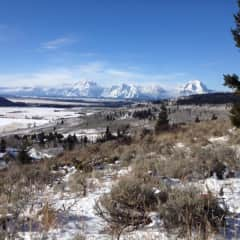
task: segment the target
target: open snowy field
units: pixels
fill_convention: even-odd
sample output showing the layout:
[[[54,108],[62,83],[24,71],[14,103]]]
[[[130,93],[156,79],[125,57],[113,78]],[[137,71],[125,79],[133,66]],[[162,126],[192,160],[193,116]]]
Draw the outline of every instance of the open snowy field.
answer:
[[[17,107],[1,107],[0,110],[0,132],[13,131],[18,129],[31,128],[43,125],[50,123],[53,123],[60,119],[70,118],[73,117],[77,117],[79,112],[79,108],[78,111],[69,109],[49,108],[42,108],[44,107],[39,108],[25,107],[21,108]]]

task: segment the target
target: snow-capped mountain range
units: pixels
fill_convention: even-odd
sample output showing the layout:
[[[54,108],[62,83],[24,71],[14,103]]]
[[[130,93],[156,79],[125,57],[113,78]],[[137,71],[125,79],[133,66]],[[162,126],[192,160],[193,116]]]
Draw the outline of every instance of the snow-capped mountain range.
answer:
[[[197,80],[192,80],[194,81],[190,81],[181,88],[179,92],[180,95],[184,96],[196,94],[201,94],[213,92],[213,91],[208,89],[201,81]]]
[[[124,84],[118,85],[114,85],[110,87],[103,87],[99,85],[93,81],[80,81],[72,85],[65,85],[57,87],[20,87],[14,88],[4,87],[0,87],[0,95],[7,96],[42,97],[62,97],[75,98],[79,97],[96,98],[107,98],[130,99],[157,99],[180,96],[184,96],[196,94],[211,93],[209,92],[213,92],[207,88],[203,83],[198,80],[190,81],[184,85],[180,87],[175,89],[167,90],[156,84],[146,85]]]

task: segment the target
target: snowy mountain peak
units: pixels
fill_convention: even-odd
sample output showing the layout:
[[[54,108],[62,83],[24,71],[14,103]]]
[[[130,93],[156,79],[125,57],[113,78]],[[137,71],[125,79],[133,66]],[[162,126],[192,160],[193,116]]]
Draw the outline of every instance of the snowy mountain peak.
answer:
[[[66,84],[61,86],[51,87],[26,87],[14,88],[0,87],[0,95],[7,96],[40,97],[74,97],[103,98],[108,98],[131,99],[158,99],[171,97],[176,96],[186,96],[190,95],[208,93],[213,92],[207,88],[201,81],[197,80],[190,81],[180,88],[170,89],[166,90],[157,84],[147,84],[141,85],[129,84],[123,83],[119,85],[113,85],[109,87],[103,87],[99,85],[96,82],[87,80],[82,80],[72,84]]]
[[[104,95],[105,97],[116,98],[135,98],[138,94],[137,87],[131,84],[129,85],[124,83],[120,85],[114,85],[111,87],[105,90]]]
[[[86,80],[82,80],[72,85],[72,87],[68,90],[67,97],[101,97],[102,91],[103,93],[103,88],[99,86],[98,85],[96,82]]]
[[[201,81],[197,80],[193,80],[188,82],[180,89],[180,95],[188,95],[201,94],[213,92],[207,88]]]
[[[93,81],[85,80],[81,80],[79,81],[74,84],[73,85],[74,88],[82,88],[86,87],[84,88],[89,88],[93,86],[97,86],[97,83]]]

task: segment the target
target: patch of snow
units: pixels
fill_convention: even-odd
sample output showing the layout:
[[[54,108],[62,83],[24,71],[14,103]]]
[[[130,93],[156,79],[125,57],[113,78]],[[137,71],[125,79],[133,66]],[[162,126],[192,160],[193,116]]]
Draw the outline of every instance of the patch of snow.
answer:
[[[52,158],[52,156],[46,153],[39,151],[38,152],[35,148],[31,148],[28,152],[28,154],[32,159],[39,160],[46,158]]]
[[[1,160],[0,161],[0,170],[6,169],[8,166],[6,162],[7,161]]]
[[[127,167],[129,168],[119,170],[118,172],[118,176],[124,176],[130,173],[132,170],[131,166]]]
[[[177,142],[179,143],[176,143],[175,147],[180,148],[184,148],[186,146],[181,142]]]
[[[228,131],[229,133],[234,134],[236,133],[236,127],[232,127],[234,128],[228,129]]]
[[[224,199],[227,206],[230,212],[235,213],[240,213],[240,200],[239,202],[240,196],[240,178],[231,178],[223,180],[219,180],[213,177],[207,179],[200,183],[200,185],[205,192],[209,190],[218,196],[221,191],[223,194],[222,198]]]
[[[222,136],[220,137],[212,137],[208,139],[209,142],[214,143],[223,143],[228,141],[229,140],[229,136]]]

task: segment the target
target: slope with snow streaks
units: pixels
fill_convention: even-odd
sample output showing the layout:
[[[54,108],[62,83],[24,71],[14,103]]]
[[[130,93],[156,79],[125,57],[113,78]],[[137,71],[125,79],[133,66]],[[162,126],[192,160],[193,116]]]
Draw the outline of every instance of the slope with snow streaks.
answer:
[[[89,97],[96,98],[101,97],[103,90],[104,89],[95,82],[91,81],[80,81],[76,83],[68,90],[69,91],[65,94],[64,94],[65,96],[70,97]]]
[[[138,99],[153,99],[164,98],[166,95],[166,91],[161,87],[157,85],[141,85],[127,84],[123,84],[121,85],[117,85],[113,86],[107,90],[106,90],[102,96],[102,97],[115,98]]]

